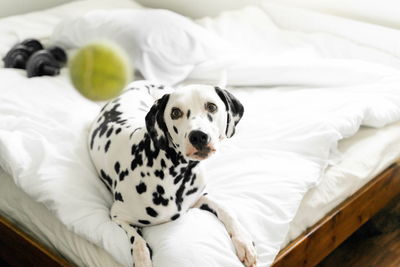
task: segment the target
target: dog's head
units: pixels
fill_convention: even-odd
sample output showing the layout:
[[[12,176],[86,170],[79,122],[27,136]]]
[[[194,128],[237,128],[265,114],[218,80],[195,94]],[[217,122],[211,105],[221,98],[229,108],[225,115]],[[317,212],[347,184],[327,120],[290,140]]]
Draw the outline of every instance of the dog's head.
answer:
[[[164,95],[161,99],[157,100],[148,113],[146,117],[146,127],[155,145],[164,150],[169,146],[180,152],[186,158],[190,160],[202,160],[207,158],[217,150],[217,146],[220,140],[232,137],[235,132],[235,127],[242,117],[244,110],[243,106],[232,94],[225,90],[220,88],[206,85],[190,85],[181,88],[170,94]]]

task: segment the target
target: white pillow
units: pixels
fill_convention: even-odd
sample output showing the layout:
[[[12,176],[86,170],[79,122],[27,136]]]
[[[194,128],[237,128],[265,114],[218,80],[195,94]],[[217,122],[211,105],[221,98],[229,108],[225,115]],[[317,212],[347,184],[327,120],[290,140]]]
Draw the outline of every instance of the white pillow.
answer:
[[[121,10],[98,10],[90,12],[80,17],[65,20],[55,28],[52,39],[54,43],[61,45],[67,48],[76,48],[99,39],[104,39],[113,41],[125,49],[133,64],[146,79],[158,81],[171,85],[175,84],[185,79],[196,65],[217,57],[224,51],[225,43],[219,37],[196,24],[187,18],[170,11],[158,9],[145,9]]]

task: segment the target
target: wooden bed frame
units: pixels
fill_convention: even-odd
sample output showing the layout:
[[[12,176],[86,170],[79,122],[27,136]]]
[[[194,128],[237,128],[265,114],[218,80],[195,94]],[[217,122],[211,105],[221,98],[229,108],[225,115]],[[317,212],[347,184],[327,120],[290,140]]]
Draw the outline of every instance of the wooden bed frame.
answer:
[[[397,161],[368,183],[324,217],[312,227],[293,241],[278,254],[272,267],[302,267],[315,266],[346,239],[380,210],[396,198],[400,196],[400,161]],[[0,216],[0,265],[4,264],[8,264],[12,266],[74,266],[74,265],[52,251],[42,245],[5,218]]]

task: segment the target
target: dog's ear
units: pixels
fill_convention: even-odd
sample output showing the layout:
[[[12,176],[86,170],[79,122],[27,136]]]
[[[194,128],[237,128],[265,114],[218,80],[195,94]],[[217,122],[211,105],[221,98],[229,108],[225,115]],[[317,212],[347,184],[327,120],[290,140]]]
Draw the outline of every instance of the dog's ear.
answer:
[[[227,114],[227,122],[225,134],[227,138],[229,138],[233,136],[235,132],[235,128],[238,123],[242,117],[244,112],[244,108],[243,106],[238,99],[229,92],[227,90],[219,88],[220,87],[215,87],[216,92],[221,99],[225,105]]]
[[[148,132],[155,146],[161,149],[166,149],[168,145],[169,140],[168,131],[164,118],[164,114],[165,108],[169,99],[169,94],[166,94],[163,96],[154,103],[150,110],[147,114],[145,118],[146,126]]]

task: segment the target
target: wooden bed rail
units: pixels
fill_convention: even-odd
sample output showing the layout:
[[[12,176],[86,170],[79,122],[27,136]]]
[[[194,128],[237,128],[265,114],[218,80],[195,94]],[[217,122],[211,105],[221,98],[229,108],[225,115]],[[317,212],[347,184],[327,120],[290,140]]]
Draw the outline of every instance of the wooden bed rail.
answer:
[[[309,267],[317,265],[320,262],[354,232],[390,202],[400,195],[400,160],[398,160],[379,175],[364,186],[304,233],[293,241],[279,253],[271,267]]]
[[[47,248],[42,245],[30,236],[18,228],[10,221],[0,215],[0,260],[13,267],[40,266],[75,266],[73,265],[57,255]]]

